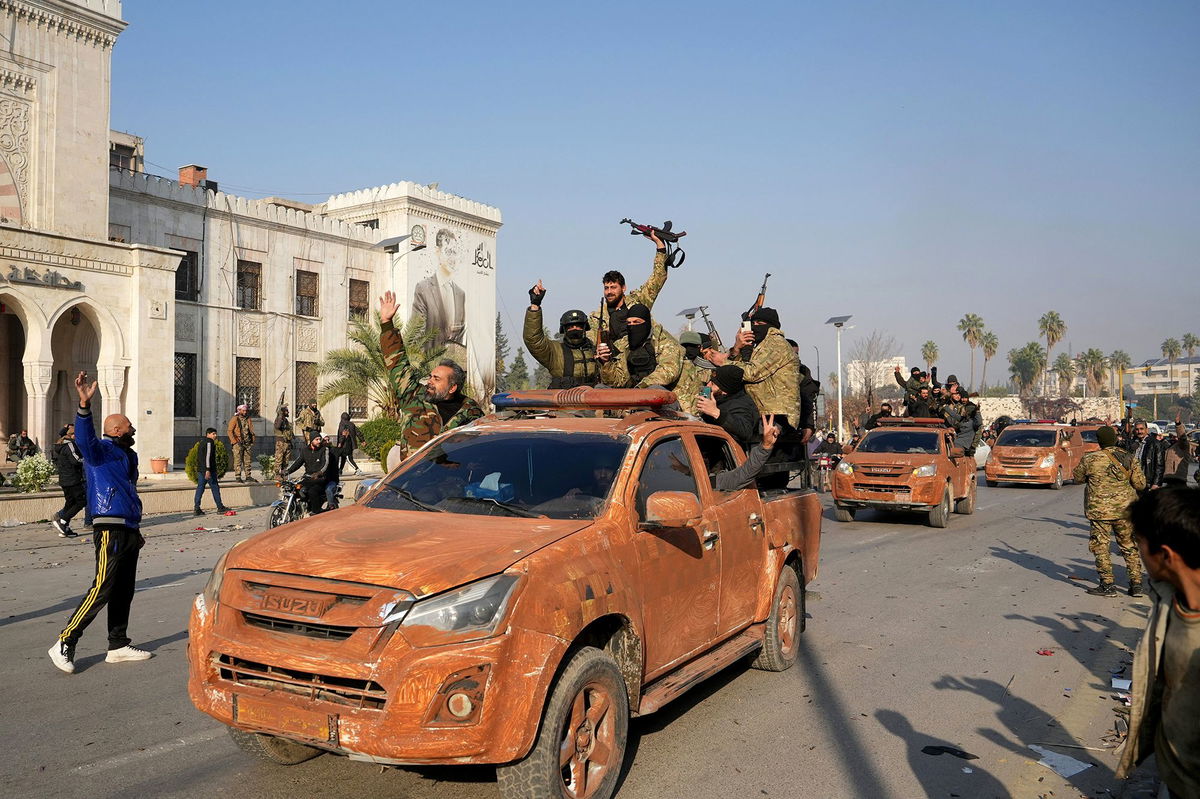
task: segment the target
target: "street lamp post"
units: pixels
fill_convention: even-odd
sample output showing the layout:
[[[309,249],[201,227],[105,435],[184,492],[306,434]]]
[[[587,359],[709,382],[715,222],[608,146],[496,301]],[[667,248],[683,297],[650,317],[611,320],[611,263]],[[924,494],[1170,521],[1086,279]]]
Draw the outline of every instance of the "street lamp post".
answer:
[[[837,385],[837,405],[838,413],[837,436],[843,440],[843,390],[841,344],[841,331],[852,315],[830,317],[826,323],[834,325],[836,332]]]

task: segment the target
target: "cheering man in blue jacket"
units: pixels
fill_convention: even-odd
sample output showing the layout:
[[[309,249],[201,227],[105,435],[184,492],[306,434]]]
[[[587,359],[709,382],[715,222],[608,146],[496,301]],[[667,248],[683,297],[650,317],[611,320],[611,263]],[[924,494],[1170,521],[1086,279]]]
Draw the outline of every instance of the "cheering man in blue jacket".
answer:
[[[108,604],[108,648],[106,663],[148,660],[152,653],[132,647],[127,631],[130,607],[134,594],[138,553],[145,541],[139,530],[143,506],[135,488],[138,477],[137,456],[132,449],[135,430],[128,418],[120,414],[109,415],[104,421],[104,438],[97,438],[89,405],[97,387],[96,381],[88,383],[86,373],[81,371],[74,380],[80,402],[75,425],[77,446],[82,454],[88,489],[88,504],[93,520],[96,569],[90,588],[48,653],[55,666],[66,673],[74,673],[74,649],[84,630],[104,606]]]

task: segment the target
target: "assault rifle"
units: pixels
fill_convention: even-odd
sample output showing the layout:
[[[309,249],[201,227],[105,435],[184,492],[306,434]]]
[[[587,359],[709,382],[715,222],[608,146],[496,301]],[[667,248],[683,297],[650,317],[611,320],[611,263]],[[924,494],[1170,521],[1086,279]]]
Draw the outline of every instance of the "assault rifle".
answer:
[[[766,273],[761,287],[756,299],[743,317],[748,321],[752,320],[756,312],[764,307],[766,294],[767,282],[772,273]],[[739,350],[739,359],[746,362],[750,360],[751,354],[754,347],[753,343]]]
[[[718,332],[707,313],[707,306],[700,306],[699,311],[707,326],[711,347],[720,352],[724,352],[724,346]]]
[[[666,249],[666,266],[674,268],[681,266],[685,260],[686,254],[678,245],[679,239],[687,235],[685,231],[676,232],[672,231],[672,224],[670,220],[664,222],[661,228],[634,222],[628,218],[623,218],[619,224],[629,224],[631,228],[631,235],[641,235],[649,238],[652,233],[662,241]]]

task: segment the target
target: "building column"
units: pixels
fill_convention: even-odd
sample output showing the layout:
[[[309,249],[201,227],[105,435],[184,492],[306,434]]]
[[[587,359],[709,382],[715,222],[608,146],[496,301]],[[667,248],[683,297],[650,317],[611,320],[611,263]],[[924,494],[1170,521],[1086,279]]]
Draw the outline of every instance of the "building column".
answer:
[[[97,366],[97,379],[102,399],[102,416],[124,412],[121,400],[121,395],[124,388],[125,376],[124,366]]]
[[[47,453],[55,440],[51,434],[51,421],[49,417],[49,389],[52,381],[53,361],[29,361],[24,363],[23,374],[27,400],[25,418],[28,431],[43,453]]]

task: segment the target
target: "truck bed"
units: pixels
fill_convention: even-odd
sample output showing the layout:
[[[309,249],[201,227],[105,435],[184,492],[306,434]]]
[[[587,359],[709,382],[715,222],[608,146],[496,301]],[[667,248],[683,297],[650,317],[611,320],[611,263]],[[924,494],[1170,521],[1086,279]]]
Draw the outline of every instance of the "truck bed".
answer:
[[[764,520],[771,549],[778,549],[789,543],[802,554],[804,585],[808,584],[817,578],[821,533],[822,509],[818,495],[810,488],[763,496]]]

